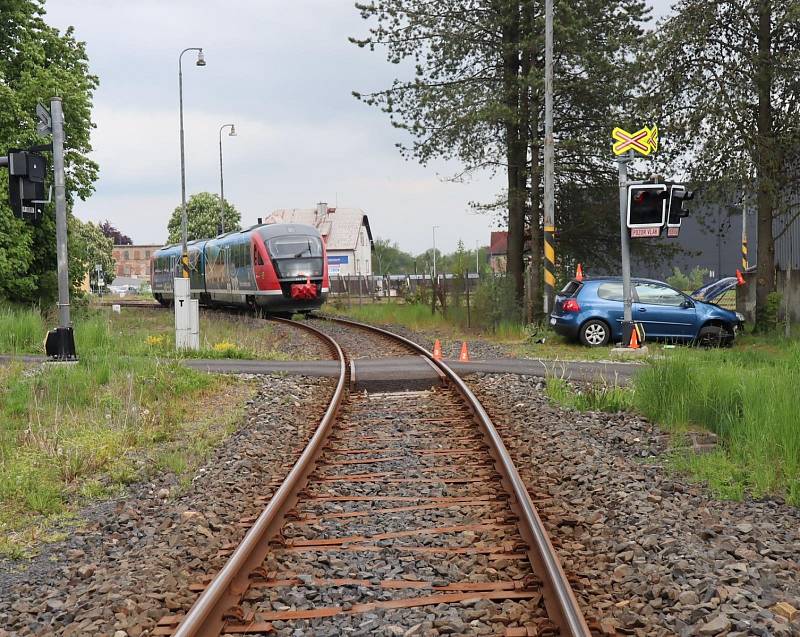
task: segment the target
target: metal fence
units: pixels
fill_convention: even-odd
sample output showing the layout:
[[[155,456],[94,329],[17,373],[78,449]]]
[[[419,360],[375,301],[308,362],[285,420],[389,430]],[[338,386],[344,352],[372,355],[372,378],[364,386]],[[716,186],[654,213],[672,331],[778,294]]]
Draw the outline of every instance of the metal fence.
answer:
[[[330,275],[330,295],[337,296],[366,298],[403,298],[416,295],[420,288],[430,289],[433,277],[422,275]],[[449,294],[465,293],[468,286],[471,293],[476,289],[479,283],[479,276],[474,273],[469,274],[467,279],[452,274],[442,273],[437,276],[438,284]]]

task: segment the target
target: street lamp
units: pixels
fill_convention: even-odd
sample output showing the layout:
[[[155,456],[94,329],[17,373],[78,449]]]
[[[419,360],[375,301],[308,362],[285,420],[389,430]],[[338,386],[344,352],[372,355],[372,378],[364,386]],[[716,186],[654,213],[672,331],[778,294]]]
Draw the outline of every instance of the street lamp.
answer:
[[[219,132],[219,151],[220,173],[220,229],[221,233],[225,233],[224,220],[224,194],[223,171],[222,131],[226,128],[230,128],[229,136],[236,136],[235,124],[225,124],[220,127]]]
[[[189,51],[197,51],[198,55],[196,65],[202,67],[206,65],[202,48],[194,47],[190,47],[183,50],[179,56],[179,100],[180,122],[180,143],[181,165],[181,185],[182,207],[181,226],[182,248],[182,274],[183,278],[189,278],[189,263],[187,243],[188,241],[187,237],[188,227],[186,202],[185,169],[184,131],[183,112],[182,81],[182,56]]]
[[[436,243],[435,239],[436,235],[435,233],[436,229],[441,227],[437,225],[432,226],[433,246],[433,274],[434,284],[437,280],[436,265]]]

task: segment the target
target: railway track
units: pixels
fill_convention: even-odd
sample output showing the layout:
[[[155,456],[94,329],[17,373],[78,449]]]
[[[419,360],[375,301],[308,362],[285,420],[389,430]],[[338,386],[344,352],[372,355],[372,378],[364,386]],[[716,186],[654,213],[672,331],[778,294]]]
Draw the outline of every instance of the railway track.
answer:
[[[427,634],[530,635],[591,635],[553,548],[497,430],[469,388],[445,364],[431,359],[447,382],[445,386],[423,391],[392,393],[347,393],[349,357],[429,353],[409,340],[371,326],[336,319],[321,329],[304,322],[292,323],[323,339],[340,365],[339,378],[324,417],[292,470],[257,518],[241,520],[249,529],[241,543],[226,548],[228,562],[214,578],[197,581],[194,589],[201,593],[187,614],[164,616],[153,634],[185,637],[228,634],[275,635],[423,635]]]

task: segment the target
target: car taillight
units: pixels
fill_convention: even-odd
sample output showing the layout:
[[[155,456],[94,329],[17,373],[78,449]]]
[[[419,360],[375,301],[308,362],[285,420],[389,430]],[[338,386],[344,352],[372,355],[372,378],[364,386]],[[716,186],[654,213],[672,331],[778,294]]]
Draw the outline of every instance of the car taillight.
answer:
[[[580,312],[581,308],[576,299],[571,298],[564,301],[562,305],[562,311],[567,312]]]

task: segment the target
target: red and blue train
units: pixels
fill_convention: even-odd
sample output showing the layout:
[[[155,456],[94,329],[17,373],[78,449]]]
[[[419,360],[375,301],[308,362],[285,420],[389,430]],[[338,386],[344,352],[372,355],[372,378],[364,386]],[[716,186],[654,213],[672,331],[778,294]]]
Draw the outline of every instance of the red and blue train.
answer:
[[[312,226],[300,224],[260,224],[244,230],[226,233],[211,239],[194,240],[188,244],[191,295],[203,306],[240,306],[267,313],[308,312],[319,308],[327,298],[329,287],[326,247],[318,230]],[[151,261],[151,285],[154,298],[164,306],[174,303],[173,279],[181,275],[181,244],[168,245],[152,254]]]

